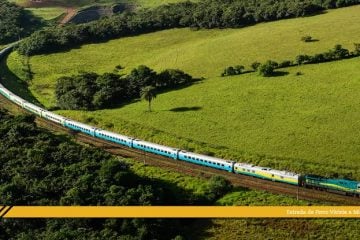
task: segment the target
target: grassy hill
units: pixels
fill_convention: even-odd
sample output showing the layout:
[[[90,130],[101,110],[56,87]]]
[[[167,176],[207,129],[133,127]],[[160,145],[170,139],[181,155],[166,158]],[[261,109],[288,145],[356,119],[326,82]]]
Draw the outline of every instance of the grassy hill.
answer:
[[[101,72],[111,71],[118,63],[126,67],[125,72],[140,64],[145,64],[157,70],[168,68],[179,68],[197,77],[203,76],[208,79],[189,88],[160,95],[154,102],[155,113],[147,113],[145,102],[140,102],[116,109],[91,112],[61,111],[64,115],[119,132],[157,142],[200,152],[214,153],[219,156],[285,169],[291,169],[303,172],[314,172],[326,174],[339,172],[343,175],[360,179],[359,136],[360,123],[359,94],[360,59],[355,59],[316,65],[311,65],[286,69],[289,75],[273,78],[263,78],[253,74],[227,78],[217,78],[225,66],[240,64],[248,66],[253,62],[271,59],[279,61],[295,58],[298,54],[312,54],[326,51],[339,43],[350,49],[360,38],[360,5],[331,11],[318,16],[267,23],[241,29],[192,31],[187,29],[176,29],[111,41],[107,43],[86,45],[68,52],[32,57],[30,63],[35,74],[29,88],[31,93],[46,107],[54,106],[55,102],[53,93],[55,80],[60,76],[74,74],[81,70]],[[7,60],[9,69],[8,79],[23,78],[21,58],[14,52]],[[320,41],[308,43],[299,40],[306,34]],[[299,71],[304,74],[300,76],[294,76]]]
[[[34,15],[45,20],[50,20],[55,19],[60,16],[67,13],[67,8],[75,9],[79,9],[86,8],[93,5],[112,5],[116,3],[124,3],[131,4],[135,6],[140,7],[149,8],[158,6],[162,4],[179,2],[185,0],[74,0],[44,0],[41,2],[32,2],[28,0],[9,0],[10,2],[14,2],[19,5],[24,7]],[[192,1],[198,1],[194,0]]]
[[[145,102],[139,102],[121,108],[91,112],[71,111],[61,111],[60,113],[70,117],[106,128],[113,126],[113,130],[154,141],[200,152],[215,152],[217,155],[244,161],[251,161],[257,164],[266,165],[285,169],[290,168],[303,172],[332,173],[351,173],[359,179],[360,167],[359,154],[360,104],[359,96],[360,88],[360,58],[351,60],[286,69],[290,74],[281,77],[265,78],[252,74],[227,78],[213,78],[188,88],[160,95],[153,104],[155,112],[148,114]],[[302,76],[294,75],[300,71]],[[253,156],[258,154],[267,156]]]
[[[192,31],[188,29],[177,29],[114,40],[104,44],[94,44],[82,46],[81,48],[62,53],[38,56],[31,58],[32,69],[35,74],[31,89],[35,96],[46,106],[50,106],[54,104],[52,89],[56,79],[63,75],[74,74],[80,71],[91,71],[102,72],[111,71],[118,64],[125,66],[127,71],[141,64],[147,65],[157,70],[168,68],[179,68],[197,77],[213,77],[218,76],[226,66],[240,64],[248,67],[253,61],[264,61],[270,59],[280,61],[290,59],[294,59],[296,55],[304,53],[312,54],[326,51],[338,43],[352,49],[354,42],[359,42],[360,34],[360,6],[331,11],[326,14],[306,18],[294,19],[262,24],[242,29],[220,30],[210,30]],[[17,69],[18,56],[13,53],[8,62],[11,70],[17,74],[22,74]],[[300,40],[303,35],[310,35],[319,40],[318,42],[305,43]],[[44,96],[43,91],[49,94]]]

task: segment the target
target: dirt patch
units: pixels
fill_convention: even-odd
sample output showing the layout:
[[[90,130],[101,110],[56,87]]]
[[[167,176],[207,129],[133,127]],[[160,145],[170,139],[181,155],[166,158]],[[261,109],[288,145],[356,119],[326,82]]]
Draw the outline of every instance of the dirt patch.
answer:
[[[64,18],[60,21],[60,25],[63,25],[70,21],[77,13],[77,10],[74,8],[66,8],[66,14]]]

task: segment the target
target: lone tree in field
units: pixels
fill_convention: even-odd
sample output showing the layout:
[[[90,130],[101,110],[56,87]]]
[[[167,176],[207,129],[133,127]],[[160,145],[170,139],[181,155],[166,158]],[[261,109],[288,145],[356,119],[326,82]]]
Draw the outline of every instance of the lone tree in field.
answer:
[[[156,92],[156,88],[152,86],[147,86],[141,89],[141,98],[144,100],[148,101],[149,105],[148,104],[149,110],[150,113],[151,111],[151,101],[156,98],[157,94]]]

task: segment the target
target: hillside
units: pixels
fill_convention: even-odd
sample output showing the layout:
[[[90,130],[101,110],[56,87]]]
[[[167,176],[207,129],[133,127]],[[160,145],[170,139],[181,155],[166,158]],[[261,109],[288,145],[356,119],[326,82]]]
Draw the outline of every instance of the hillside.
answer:
[[[350,49],[354,48],[352,44],[360,39],[360,28],[356,27],[360,24],[360,6],[334,10],[322,15],[298,19],[293,19],[257,25],[242,29],[193,31],[186,29],[177,29],[116,40],[103,44],[92,44],[83,46],[79,49],[72,50],[64,53],[36,56],[31,58],[32,70],[35,74],[30,89],[39,100],[48,107],[54,104],[52,92],[52,87],[56,79],[64,74],[70,75],[82,71],[92,71],[101,72],[112,71],[114,67],[119,64],[125,67],[125,72],[143,63],[157,70],[168,68],[179,68],[197,77],[214,77],[219,75],[226,66],[240,64],[248,67],[253,61],[264,61],[270,59],[280,61],[288,59],[292,60],[299,54],[312,54],[326,51],[338,43]],[[8,61],[9,68],[21,78],[21,72],[17,63],[20,61],[14,52]],[[305,35],[310,35],[319,40],[318,42],[305,43],[299,40]],[[44,97],[43,92],[48,93]]]
[[[114,131],[199,152],[214,152],[221,156],[284,169],[290,168],[297,171],[327,174],[342,173],[360,179],[359,143],[360,141],[358,129],[360,129],[360,108],[359,94],[360,90],[360,58],[352,60],[284,69],[289,75],[267,79],[254,74],[225,78],[213,78],[188,88],[160,95],[154,102],[153,107],[156,111],[148,114],[145,102],[138,102],[121,108],[91,112],[69,111],[61,111],[60,113],[75,119],[106,127],[113,126]],[[295,72],[302,72],[302,76],[296,76]]]
[[[300,53],[312,54],[326,51],[339,42],[349,49],[360,37],[360,6],[330,11],[326,14],[306,18],[294,19],[262,24],[242,29],[197,31],[178,29],[111,41],[107,43],[87,45],[68,52],[31,57],[31,69],[35,74],[30,86],[31,93],[43,104],[48,107],[55,106],[53,95],[55,81],[59,76],[74,74],[81,70],[101,72],[112,71],[118,63],[126,67],[126,71],[140,64],[145,64],[157,70],[168,68],[179,68],[196,76],[202,76],[208,79],[189,88],[160,95],[154,104],[155,113],[147,113],[145,103],[139,102],[117,109],[98,111],[88,113],[71,111],[61,113],[71,117],[126,134],[170,145],[200,152],[211,152],[223,157],[302,172],[315,172],[327,175],[339,173],[343,176],[360,178],[359,171],[359,121],[359,82],[360,70],[356,67],[360,60],[355,59],[316,65],[310,65],[285,69],[288,75],[268,79],[252,74],[228,78],[217,78],[225,66],[240,64],[248,66],[254,61],[294,59]],[[10,70],[18,77],[23,78],[19,56],[14,52],[7,61]],[[320,41],[305,43],[299,40],[303,35],[310,35]],[[302,76],[295,76],[295,72],[303,72]]]

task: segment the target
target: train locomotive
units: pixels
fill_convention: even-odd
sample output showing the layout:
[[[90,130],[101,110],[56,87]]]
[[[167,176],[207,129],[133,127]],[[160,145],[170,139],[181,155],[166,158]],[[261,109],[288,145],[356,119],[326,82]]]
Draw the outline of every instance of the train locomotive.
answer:
[[[17,96],[0,84],[0,94],[21,107],[38,116],[73,130],[81,132],[88,135],[124,146],[159,155],[175,160],[184,161],[229,172],[236,174],[240,174],[273,181],[304,187],[312,188],[340,193],[360,197],[360,182],[342,179],[331,179],[313,175],[301,175],[296,173],[285,171],[281,171],[269,168],[217,158],[190,152],[183,150],[153,143],[108,131],[69,119],[41,108]],[[0,59],[12,49],[13,45],[0,51]]]

